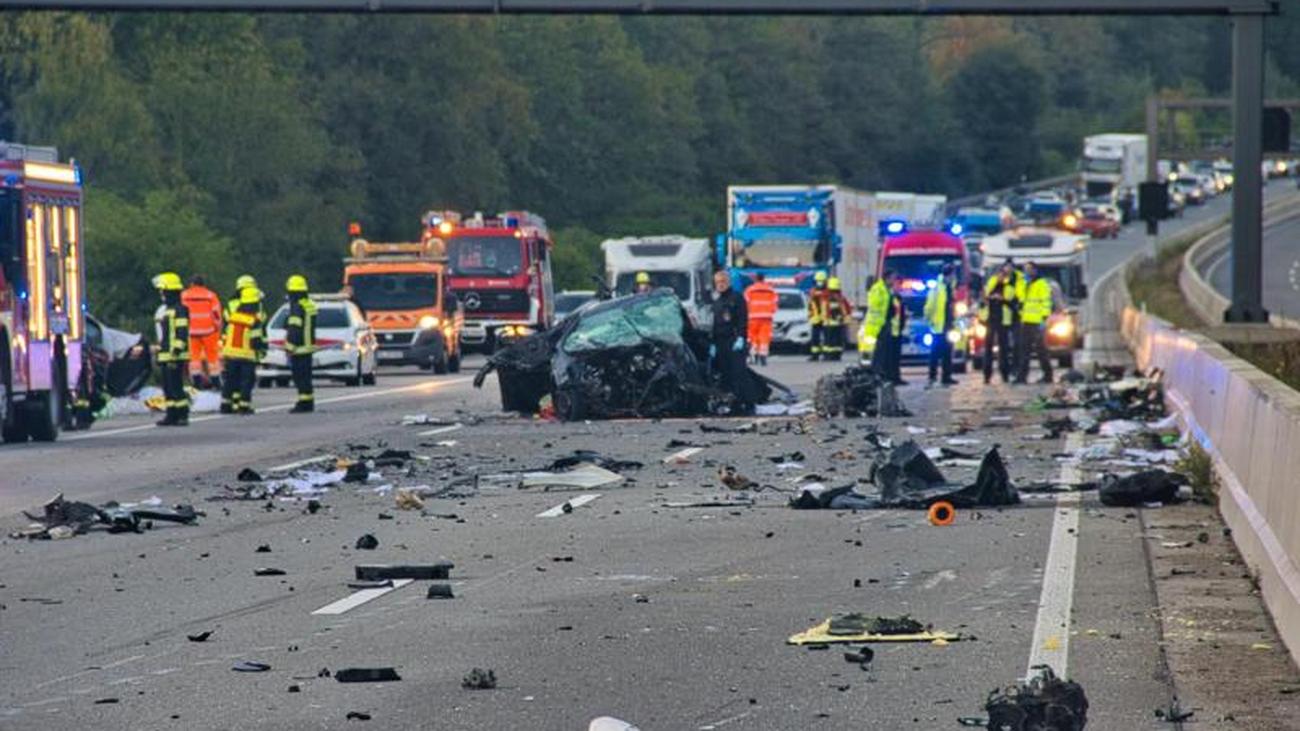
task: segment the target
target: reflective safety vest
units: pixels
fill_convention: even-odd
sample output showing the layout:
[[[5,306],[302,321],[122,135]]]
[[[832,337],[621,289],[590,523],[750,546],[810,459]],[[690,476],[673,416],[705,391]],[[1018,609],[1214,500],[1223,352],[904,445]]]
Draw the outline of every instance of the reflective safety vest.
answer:
[[[222,356],[229,359],[248,360],[256,360],[257,353],[254,347],[254,336],[257,323],[257,316],[255,312],[251,312],[244,308],[228,313],[222,350]]]
[[[778,295],[774,288],[765,282],[756,282],[744,290],[744,297],[750,319],[767,320],[773,319],[777,311]]]
[[[951,323],[947,323],[948,291],[947,285],[941,281],[927,294],[923,312],[933,333],[944,333]]]
[[[308,355],[316,351],[316,318],[318,309],[316,304],[307,296],[303,296],[297,299],[290,300],[288,315],[286,322],[286,351],[292,355]]]
[[[260,301],[255,305],[245,305],[240,302],[238,295],[228,302],[226,310],[226,319],[228,323],[231,316],[242,308],[246,312],[254,315],[255,321],[251,329],[251,346],[254,350],[256,357],[260,358],[261,352],[265,350],[266,344],[265,328],[267,319],[265,309]],[[249,306],[255,309],[248,310]],[[227,333],[230,328],[226,327]]]
[[[828,289],[824,287],[816,287],[809,292],[808,311],[809,324],[816,326],[825,324],[830,293]]]
[[[883,279],[878,279],[868,291],[868,307],[862,330],[867,335],[871,337],[878,337],[886,318],[891,296],[888,288]]]
[[[827,294],[825,309],[824,325],[837,326],[843,325],[851,310],[851,305],[841,292],[837,290],[830,290]]]
[[[181,301],[186,307],[189,313],[190,325],[190,336],[195,337],[204,337],[220,331],[222,306],[219,297],[210,289],[200,286],[191,286],[183,291],[181,295]]]
[[[159,348],[157,356],[158,363],[183,362],[189,360],[189,327],[188,314],[184,305],[175,305],[163,304],[156,312],[155,317]]]
[[[1051,285],[1048,279],[1040,276],[1027,285],[1021,318],[1025,324],[1035,325],[1044,323],[1052,313],[1052,292]]]
[[[1000,274],[993,274],[985,284],[984,299],[979,314],[980,319],[986,323],[990,322],[990,307],[989,300],[992,294],[1000,288],[1004,303],[1001,308],[1001,315],[1000,324],[1005,325],[1011,324],[1013,313],[1013,307],[1019,298],[1018,289],[1015,280],[1019,278],[1017,273],[1013,277],[1013,281],[1006,282]]]

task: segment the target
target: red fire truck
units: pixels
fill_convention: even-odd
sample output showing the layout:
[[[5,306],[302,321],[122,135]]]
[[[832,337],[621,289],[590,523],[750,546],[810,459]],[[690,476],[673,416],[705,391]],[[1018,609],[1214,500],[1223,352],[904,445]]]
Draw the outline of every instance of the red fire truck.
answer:
[[[84,258],[81,219],[83,195],[79,169],[73,164],[59,164],[55,149],[0,143],[0,343],[4,348],[0,364],[0,424],[4,441],[53,441],[63,427],[72,424],[73,403],[82,379],[85,326]]]
[[[464,348],[491,352],[506,342],[550,327],[554,322],[553,285],[551,257],[552,241],[545,222],[540,216],[526,211],[504,212],[493,218],[485,218],[480,212],[466,218],[453,211],[434,211],[424,215],[424,239],[442,239],[449,262],[449,284],[464,309],[464,326],[460,339]]]

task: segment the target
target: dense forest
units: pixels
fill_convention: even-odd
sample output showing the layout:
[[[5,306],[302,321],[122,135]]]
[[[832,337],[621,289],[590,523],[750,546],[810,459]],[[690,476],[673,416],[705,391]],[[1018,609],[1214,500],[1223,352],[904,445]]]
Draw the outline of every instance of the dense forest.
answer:
[[[1227,92],[1230,37],[1226,20],[1126,18],[986,19],[690,18],[75,14],[7,13],[0,20],[0,138],[58,147],[82,165],[89,188],[86,219],[92,308],[112,321],[138,322],[153,306],[147,278],[160,269],[206,273],[223,288],[244,270],[257,274],[274,296],[288,271],[303,270],[320,290],[337,286],[347,221],[358,220],[375,239],[411,239],[422,211],[437,207],[492,211],[515,206],[542,213],[556,232],[561,285],[580,287],[597,267],[597,242],[604,236],[677,232],[709,236],[723,225],[723,187],[734,182],[838,182],[861,188],[967,193],[1072,169],[1085,133],[1140,129],[1144,97],[1154,90],[1185,95]],[[1300,20],[1294,15],[1269,20],[1269,92],[1294,95],[1300,75]]]

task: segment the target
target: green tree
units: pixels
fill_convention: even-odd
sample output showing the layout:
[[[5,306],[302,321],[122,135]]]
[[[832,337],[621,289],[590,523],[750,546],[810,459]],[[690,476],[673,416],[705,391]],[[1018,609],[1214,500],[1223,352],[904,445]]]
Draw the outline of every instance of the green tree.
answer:
[[[1041,71],[1029,60],[1023,46],[1004,44],[983,49],[972,55],[965,66],[951,78],[949,95],[954,105],[954,113],[960,113],[971,155],[983,170],[982,180],[976,180],[976,187],[1009,185],[1023,178],[1032,178],[1040,173],[1041,161],[1038,122],[1046,105],[1045,81]]]

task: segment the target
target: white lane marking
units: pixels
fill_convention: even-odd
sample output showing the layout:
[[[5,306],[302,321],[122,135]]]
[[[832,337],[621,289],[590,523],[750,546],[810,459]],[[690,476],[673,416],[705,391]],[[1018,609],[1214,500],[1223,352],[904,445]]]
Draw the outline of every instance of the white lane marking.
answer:
[[[338,459],[335,455],[329,454],[304,459],[289,463],[269,468],[268,472],[286,472],[311,464],[319,462]]]
[[[690,457],[703,451],[703,447],[688,447],[667,456],[662,459],[663,464],[682,464],[687,462]]]
[[[536,517],[543,518],[557,517],[565,513],[564,508],[566,504],[572,508],[576,508],[591,502],[600,497],[600,494],[582,494],[574,497],[566,502],[539,513]]]
[[[1043,573],[1043,582],[1029,659],[1027,676],[1033,674],[1032,667],[1048,664],[1059,677],[1067,677],[1070,628],[1078,538],[1079,514],[1079,493],[1067,492],[1059,495],[1054,508],[1054,520],[1047,558]],[[1062,484],[1076,484],[1079,480],[1078,464],[1067,462],[1062,465],[1058,482]],[[1079,449],[1083,443],[1082,434],[1071,433],[1066,436],[1064,451],[1068,453]]]
[[[445,386],[468,382],[470,377],[443,380],[431,380],[411,385],[315,400],[317,405],[323,405],[378,397],[382,396],[421,390],[438,390]],[[70,442],[149,430],[157,428],[153,423],[61,437],[61,441]],[[294,403],[284,403],[259,408],[258,413],[264,413],[287,411],[293,407]],[[214,414],[190,418],[191,424],[226,418],[232,415]]]
[[[392,586],[358,590],[349,596],[334,602],[312,612],[313,615],[339,615],[411,583],[413,579],[392,579]]]
[[[430,436],[452,432],[463,428],[463,424],[458,423],[452,425],[440,427],[417,433],[420,437]]]

